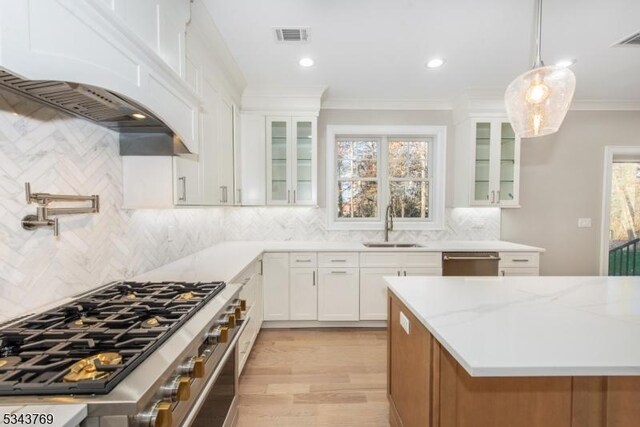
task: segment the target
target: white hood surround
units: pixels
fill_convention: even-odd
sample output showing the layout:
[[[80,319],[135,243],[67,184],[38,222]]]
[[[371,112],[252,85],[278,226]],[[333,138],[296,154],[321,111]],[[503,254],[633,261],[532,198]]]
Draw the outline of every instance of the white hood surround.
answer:
[[[174,60],[162,57],[162,46],[158,46],[158,53],[152,49],[115,13],[115,2],[89,0],[80,2],[71,0],[7,0],[2,3],[0,17],[0,67],[27,80],[56,80],[96,86],[121,95],[142,105],[164,122],[181,138],[192,153],[197,153],[197,128],[200,99],[184,79],[184,34],[189,16],[187,2],[186,13],[171,14],[172,21],[162,23],[176,29],[167,34],[175,36],[169,40],[162,39],[174,54]]]

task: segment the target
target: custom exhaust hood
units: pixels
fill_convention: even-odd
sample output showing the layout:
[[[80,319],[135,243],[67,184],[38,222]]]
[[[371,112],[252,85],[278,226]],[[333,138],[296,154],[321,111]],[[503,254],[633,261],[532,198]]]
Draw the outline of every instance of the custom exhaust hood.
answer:
[[[121,155],[146,156],[197,155],[199,150],[199,117],[202,101],[196,91],[186,82],[184,36],[189,13],[177,15],[158,44],[146,41],[135,31],[138,27],[125,19],[127,15],[113,3],[96,0],[3,0],[0,6],[0,87],[119,132]],[[158,20],[149,15],[148,21],[159,25]]]
[[[26,80],[0,69],[0,87],[73,115],[89,120],[120,133],[120,155],[177,155],[190,153],[179,137],[164,123],[145,108],[132,101],[107,90],[89,85],[59,81],[35,80]]]

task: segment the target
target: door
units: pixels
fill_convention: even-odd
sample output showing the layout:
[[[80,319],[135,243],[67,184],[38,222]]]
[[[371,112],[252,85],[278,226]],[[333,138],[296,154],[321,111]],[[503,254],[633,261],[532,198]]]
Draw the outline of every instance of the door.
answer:
[[[286,117],[280,118],[274,118],[272,117],[267,119],[267,205],[286,205],[291,204],[292,197],[290,187],[291,178],[290,173],[291,169],[290,148],[291,119]]]
[[[400,273],[400,268],[360,268],[360,320],[387,320],[387,284],[382,277],[389,276],[398,276]]]
[[[240,135],[241,141],[239,149],[240,155],[240,181],[238,187],[238,203],[244,206],[262,206],[266,204],[266,187],[265,183],[266,171],[266,122],[264,116],[247,113],[241,113],[241,128]]]
[[[174,203],[177,205],[197,205],[202,204],[200,165],[197,160],[189,158],[175,157],[174,160]]]
[[[234,135],[233,131],[234,123],[234,107],[231,101],[221,96],[218,101],[218,106],[217,110],[218,116],[218,129],[216,169],[218,185],[218,204],[223,205],[234,205]]]
[[[315,118],[292,118],[293,140],[291,158],[295,161],[291,171],[291,176],[293,185],[292,192],[292,204],[301,205],[316,205],[316,156],[316,122]]]
[[[515,134],[514,130],[509,122],[498,121],[495,126],[499,128],[500,141],[499,170],[497,175],[496,200],[502,207],[511,206],[517,206],[519,203],[519,186],[520,140]]]
[[[602,249],[601,274],[612,276],[640,276],[640,147],[605,147],[605,186],[602,234]],[[591,219],[585,218],[580,220],[585,223]],[[585,224],[581,226],[591,226]]]
[[[266,253],[263,258],[263,289],[264,311],[263,316],[264,320],[271,320],[276,321],[289,320],[289,257],[288,253]]]
[[[323,321],[355,321],[359,320],[359,268],[318,268],[318,320]]]
[[[216,170],[218,152],[218,106],[219,94],[213,83],[208,78],[202,77],[202,89],[203,105],[200,116],[201,121],[200,124],[201,134],[200,138],[201,150],[199,157],[200,168],[202,177],[202,184],[203,204],[210,205],[217,205],[219,202],[218,191],[218,176]]]
[[[318,320],[318,296],[316,270],[315,268],[290,268],[290,305],[289,307],[291,320]]]

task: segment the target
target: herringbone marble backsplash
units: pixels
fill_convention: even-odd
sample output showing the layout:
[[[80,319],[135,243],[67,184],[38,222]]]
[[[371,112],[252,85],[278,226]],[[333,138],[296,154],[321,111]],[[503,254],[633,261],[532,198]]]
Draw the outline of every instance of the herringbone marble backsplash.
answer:
[[[93,288],[113,280],[128,278],[205,248],[223,240],[301,240],[368,241],[382,239],[382,232],[332,231],[326,230],[324,209],[309,208],[217,208],[131,211],[122,209],[122,164],[118,152],[117,134],[83,120],[71,117],[4,91],[0,90],[0,321],[18,316],[33,309]],[[60,236],[54,239],[51,229],[23,230],[19,223],[23,215],[35,213],[35,205],[25,204],[24,182],[31,182],[32,191],[67,194],[100,194],[100,214],[60,216]],[[447,209],[447,222],[445,230],[434,232],[392,232],[392,240],[498,239],[500,235],[500,214],[498,209]],[[174,228],[173,241],[168,241],[169,226]]]
[[[0,90],[0,321],[117,279],[127,278],[207,247],[223,239],[223,209],[191,209],[122,211],[122,167],[118,151],[117,134],[83,120],[77,119]],[[35,213],[35,205],[26,205],[23,184],[31,181],[32,191],[68,194],[100,194],[100,214],[60,216],[60,237],[54,239],[51,228],[25,232],[20,225],[20,219],[27,214]],[[167,242],[167,226],[175,226],[173,242]]]
[[[226,208],[224,219],[224,240],[296,240],[319,241],[381,241],[384,236],[383,231],[339,231],[327,230],[325,209],[314,208],[249,208]],[[458,208],[446,210],[446,221],[444,230],[432,231],[390,231],[390,240],[395,241],[467,240],[496,240],[500,238],[500,210],[487,208]]]

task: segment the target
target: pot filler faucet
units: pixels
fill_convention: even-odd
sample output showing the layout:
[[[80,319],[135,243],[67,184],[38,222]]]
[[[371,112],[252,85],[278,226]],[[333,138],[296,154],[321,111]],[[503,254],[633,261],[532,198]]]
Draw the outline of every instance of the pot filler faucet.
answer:
[[[58,218],[52,219],[48,217],[52,215],[99,213],[99,195],[86,196],[76,195],[55,195],[47,193],[31,193],[30,183],[25,183],[25,188],[26,200],[28,204],[37,203],[36,215],[27,215],[21,220],[22,227],[26,230],[33,230],[39,227],[52,227],[54,236],[59,236],[59,231]],[[81,207],[76,207],[52,208],[48,207],[49,203],[58,201],[67,202],[79,201],[80,202],[91,201],[91,206]]]
[[[393,231],[393,215],[392,208],[391,204],[389,204],[386,209],[385,218],[384,242],[388,242],[389,235],[389,231]]]

